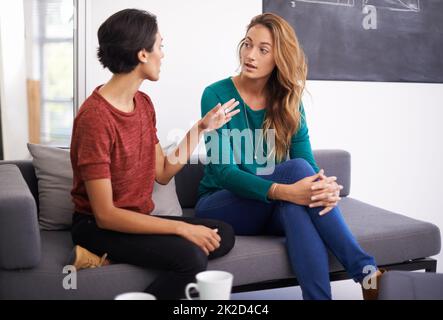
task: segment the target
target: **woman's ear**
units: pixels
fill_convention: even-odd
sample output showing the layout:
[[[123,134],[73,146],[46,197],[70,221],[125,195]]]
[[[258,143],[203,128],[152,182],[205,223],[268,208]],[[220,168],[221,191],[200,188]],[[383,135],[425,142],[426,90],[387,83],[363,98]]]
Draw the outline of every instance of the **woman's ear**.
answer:
[[[149,58],[149,52],[145,49],[143,49],[138,52],[138,58],[141,64],[142,63],[147,63]]]

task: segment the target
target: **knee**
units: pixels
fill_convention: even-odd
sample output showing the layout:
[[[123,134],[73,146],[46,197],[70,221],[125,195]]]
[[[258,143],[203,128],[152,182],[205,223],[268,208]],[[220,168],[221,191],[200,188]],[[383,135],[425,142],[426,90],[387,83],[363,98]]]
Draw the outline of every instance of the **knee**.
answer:
[[[295,180],[294,182],[309,176],[311,176],[315,174],[315,172],[309,162],[302,158],[295,158],[297,159],[292,159],[287,161],[285,164],[291,168],[290,173],[291,171],[291,175]]]
[[[205,271],[207,267],[208,259],[206,255],[201,248],[189,242],[189,245],[180,253],[180,257],[177,257],[179,262],[177,268],[179,272],[185,273],[196,274],[200,272]]]
[[[315,172],[310,163],[304,159],[302,158],[296,158],[288,161],[291,167],[292,166],[295,170],[299,171],[304,172],[308,175],[312,175],[316,173]]]
[[[218,230],[218,235],[219,233],[221,239],[220,246],[218,250],[218,256],[220,256],[224,255],[230,251],[234,246],[235,242],[235,233],[233,227],[229,224],[221,221],[217,221],[216,223],[216,227]]]
[[[287,232],[298,232],[298,228],[305,228],[307,224],[312,226],[312,221],[308,212],[305,206],[300,205],[285,201],[281,201],[279,205],[278,215],[276,215],[276,218],[286,231]]]

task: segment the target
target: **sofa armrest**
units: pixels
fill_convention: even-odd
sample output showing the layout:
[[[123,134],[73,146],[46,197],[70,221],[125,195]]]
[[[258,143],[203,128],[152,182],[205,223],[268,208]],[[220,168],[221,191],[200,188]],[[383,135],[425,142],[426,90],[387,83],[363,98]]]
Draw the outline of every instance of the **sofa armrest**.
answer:
[[[320,169],[324,169],[327,176],[336,176],[338,179],[338,183],[344,187],[340,194],[340,196],[344,197],[350,195],[351,177],[351,156],[349,152],[342,150],[336,150],[333,149],[329,150],[313,150],[314,157]]]
[[[23,269],[35,267],[39,264],[41,253],[40,233],[39,229],[36,202],[18,167],[14,165],[6,164],[0,166],[0,268],[7,269]]]

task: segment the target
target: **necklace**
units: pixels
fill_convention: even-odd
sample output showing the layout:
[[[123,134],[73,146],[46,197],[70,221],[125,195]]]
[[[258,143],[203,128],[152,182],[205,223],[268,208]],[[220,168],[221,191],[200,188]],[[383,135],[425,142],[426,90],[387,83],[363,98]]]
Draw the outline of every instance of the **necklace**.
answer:
[[[257,149],[261,146],[263,149],[264,140],[264,136],[263,127],[262,129],[259,136],[259,140],[257,144],[255,145],[254,146],[252,131],[249,122],[247,112],[246,105],[243,100],[244,107],[245,111],[244,109],[246,123],[248,128],[250,141],[254,151],[254,160],[258,161],[257,160],[258,158],[257,153]],[[270,152],[266,151],[266,160],[265,164],[269,162],[270,158],[275,151],[275,140],[269,141],[271,142],[272,148]],[[269,148],[268,143],[269,137],[267,137],[267,141],[266,144]],[[272,134],[271,139],[273,138],[276,139],[275,138],[274,134],[273,136]],[[261,150],[264,151],[264,149]]]
[[[242,98],[240,93],[240,89],[235,85],[235,83],[234,79],[231,79],[232,83],[235,89],[238,93],[244,106],[244,110],[245,118],[249,134],[250,141],[254,151],[254,160],[258,159],[256,146],[262,146],[263,148],[263,141],[264,136],[263,129],[261,132],[259,137],[259,141],[255,146],[254,144],[252,132],[249,122],[247,112],[247,106],[245,102]],[[269,155],[267,151],[266,153],[266,161],[268,161],[269,157]],[[270,153],[272,156],[272,154],[274,150],[274,146]]]
[[[248,128],[250,141],[254,151],[254,158],[256,161],[258,157],[257,154],[257,150],[256,146],[261,146],[259,145],[263,144],[263,133],[260,134],[260,138],[259,142],[255,145],[254,146],[252,131],[250,127],[248,117],[246,108],[246,104],[244,103],[245,108],[244,108],[246,123]]]

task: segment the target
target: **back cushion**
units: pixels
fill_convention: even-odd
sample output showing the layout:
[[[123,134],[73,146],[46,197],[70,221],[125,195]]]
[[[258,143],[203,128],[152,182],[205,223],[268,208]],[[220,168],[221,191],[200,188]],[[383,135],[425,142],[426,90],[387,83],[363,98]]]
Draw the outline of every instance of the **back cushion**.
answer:
[[[314,157],[319,167],[325,169],[326,174],[329,176],[337,176],[339,183],[345,187],[340,194],[343,197],[348,196],[350,192],[351,172],[350,173],[351,160],[351,156],[349,152],[342,150],[328,149],[326,150],[313,150]],[[178,196],[180,203],[183,208],[194,208],[198,200],[197,192],[200,181],[202,179],[204,172],[204,165],[201,161],[205,162],[205,156],[200,156],[200,162],[195,156],[190,162],[196,164],[187,164],[176,177],[176,187]]]
[[[74,206],[72,202],[70,193],[73,184],[72,179],[72,168],[71,168],[69,151],[57,148],[31,144],[28,144],[28,148],[33,158],[33,163],[38,182],[39,198],[39,223],[42,230],[61,230],[70,228]]]
[[[204,171],[204,165],[200,162],[197,164],[189,164],[185,165],[183,169],[176,175],[176,189],[178,197],[180,204],[183,208],[194,208],[198,200],[198,189],[201,178],[202,179]]]
[[[72,201],[71,192],[73,184],[73,174],[70,159],[70,155],[69,150],[40,145],[28,144],[28,148],[33,158],[33,164],[37,178],[38,184],[39,212],[39,220],[40,228],[44,230],[62,230],[71,228],[72,216],[74,212],[74,206]],[[178,216],[183,214],[175,191],[175,182],[173,178],[168,185],[164,186],[155,183],[152,197],[155,204],[155,211],[151,214],[172,215]]]

